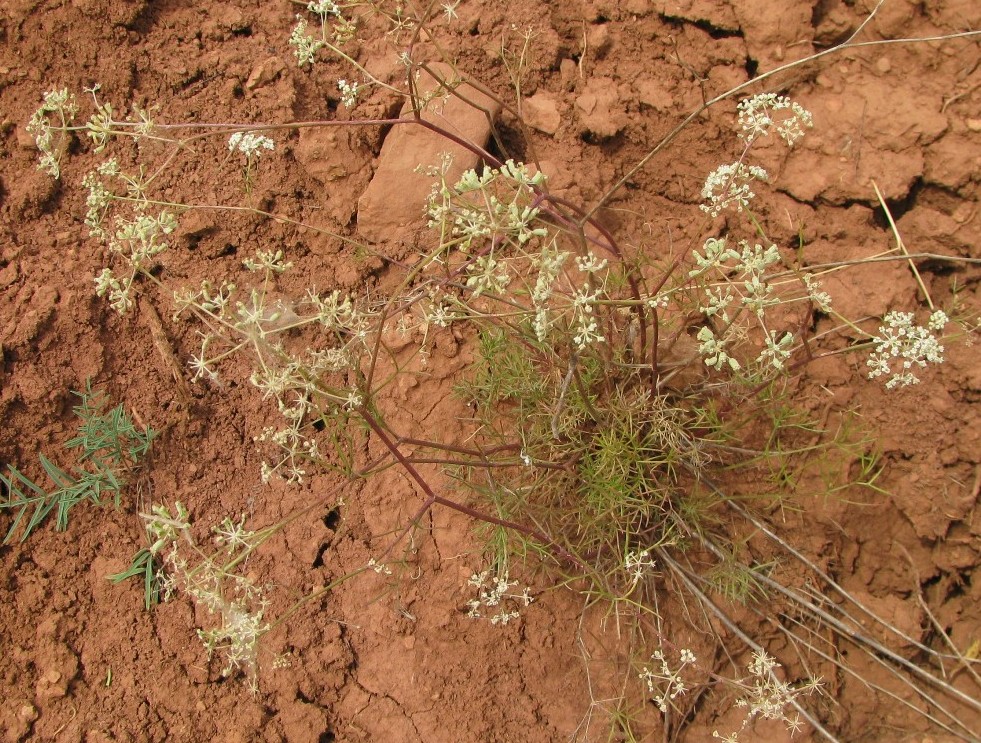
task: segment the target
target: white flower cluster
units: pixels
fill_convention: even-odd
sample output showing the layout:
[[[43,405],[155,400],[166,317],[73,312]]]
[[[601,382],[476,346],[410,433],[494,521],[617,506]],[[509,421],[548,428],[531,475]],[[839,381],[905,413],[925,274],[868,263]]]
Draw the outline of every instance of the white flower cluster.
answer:
[[[185,589],[195,602],[203,606],[211,613],[220,617],[221,625],[210,629],[198,629],[197,633],[207,652],[209,660],[217,650],[225,655],[226,663],[221,672],[223,676],[228,676],[237,669],[244,669],[254,691],[258,666],[258,644],[260,639],[271,626],[263,619],[269,602],[262,597],[261,590],[243,576],[223,573],[216,567],[199,573],[189,573]]]
[[[288,45],[293,47],[295,56],[300,67],[314,62],[318,51],[325,46],[325,42],[307,33],[308,25],[308,20],[297,14],[296,22],[288,41]]]
[[[518,584],[509,580],[507,573],[491,577],[490,572],[485,570],[479,573],[474,573],[467,583],[478,590],[478,597],[467,602],[468,610],[468,616],[472,618],[483,618],[482,610],[491,608],[492,614],[488,620],[495,625],[504,625],[520,617],[520,612],[513,608],[510,610],[504,605],[507,601],[511,606],[526,607],[534,601],[527,586],[520,594],[507,593]]]
[[[943,360],[944,348],[933,333],[941,333],[950,319],[943,311],[937,310],[931,314],[926,327],[914,325],[914,314],[894,311],[885,314],[883,325],[879,327],[879,335],[873,338],[874,348],[867,361],[867,365],[871,370],[868,375],[870,380],[883,376],[890,376],[885,385],[888,390],[920,383],[912,369],[926,367],[928,363],[941,364]]]
[[[247,549],[252,545],[255,535],[255,531],[245,529],[246,516],[243,514],[237,522],[226,516],[220,524],[211,528],[215,535],[215,541],[217,545],[225,547],[230,556],[237,551]]]
[[[506,264],[495,259],[493,254],[477,257],[467,268],[469,276],[465,285],[472,290],[472,298],[476,298],[486,291],[496,294],[503,294],[511,280]]]
[[[51,115],[57,115],[57,128],[64,128],[73,120],[78,110],[74,96],[65,88],[60,90],[50,91],[44,94],[42,105],[34,112],[26,128],[28,132],[34,136],[36,146],[42,154],[37,167],[56,179],[60,177],[60,158],[63,139],[56,142],[52,125],[50,119]]]
[[[787,144],[791,146],[804,136],[804,127],[810,128],[813,124],[812,115],[805,109],[785,96],[781,96],[771,93],[761,93],[751,98],[745,99],[738,104],[738,122],[741,130],[739,136],[749,144],[757,138],[768,135],[771,129],[775,129],[777,133]],[[783,112],[775,117],[774,112]]]
[[[311,0],[307,5],[307,9],[311,12],[316,13],[322,16],[333,15],[340,15],[340,7],[332,0]]]
[[[309,425],[311,416],[320,414],[330,406],[335,411],[353,410],[364,403],[359,390],[328,386],[325,380],[328,376],[350,369],[357,347],[364,348],[370,316],[359,310],[351,299],[336,290],[323,296],[311,289],[297,305],[278,299],[270,299],[266,292],[253,288],[243,300],[237,300],[235,285],[224,282],[217,289],[205,280],[198,288],[181,290],[173,293],[178,315],[188,310],[203,317],[212,330],[202,334],[200,352],[189,361],[196,381],[200,379],[218,380],[218,363],[234,352],[244,349],[252,353],[253,370],[248,379],[267,398],[275,399],[278,410],[285,420],[283,425],[266,427],[254,441],[276,451],[272,461],[262,463],[261,476],[265,484],[278,475],[290,483],[301,482],[306,475],[306,463],[322,460],[319,448]],[[245,263],[250,270],[265,271],[267,280],[289,268],[282,251],[260,251]],[[297,352],[288,350],[282,338],[302,328],[308,328],[325,343],[319,348],[313,342]],[[210,346],[219,344],[225,348],[213,351]]]
[[[821,284],[809,274],[802,274],[802,279],[808,294],[808,298],[816,305],[819,310],[826,313],[831,311],[832,300],[830,295],[821,289]]]
[[[250,161],[257,159],[261,156],[263,150],[274,150],[274,143],[272,139],[256,132],[236,132],[229,136],[228,144],[229,150],[233,152],[237,151],[243,155]]]
[[[133,307],[132,288],[137,273],[148,269],[153,258],[167,249],[170,245],[163,239],[177,228],[177,218],[166,210],[162,210],[155,216],[138,211],[131,220],[118,216],[115,221],[116,230],[112,236],[106,235],[111,251],[123,257],[129,265],[130,270],[126,276],[119,277],[109,268],[104,268],[95,278],[97,296],[109,298],[110,306],[120,314],[124,314]]]
[[[231,572],[197,546],[191,533],[187,510],[178,502],[173,516],[165,506],[152,506],[150,514],[141,514],[148,534],[153,542],[150,552],[155,555],[168,548],[165,560],[165,577],[161,579],[165,600],[177,590],[182,590],[209,613],[220,617],[220,625],[206,630],[198,628],[197,633],[210,658],[215,651],[223,652],[226,662],[221,674],[227,676],[237,669],[244,669],[250,685],[255,692],[259,640],[270,627],[263,617],[269,604],[260,591],[247,577]],[[230,555],[239,555],[251,546],[254,533],[244,528],[244,517],[237,523],[226,517],[220,526],[214,528],[216,544],[227,548]],[[187,545],[195,563],[189,562],[181,547]]]
[[[685,694],[689,690],[680,673],[688,666],[692,665],[697,661],[694,653],[689,649],[682,649],[679,654],[679,664],[677,668],[672,670],[662,650],[655,651],[650,658],[659,663],[661,669],[654,671],[645,667],[639,676],[646,684],[654,702],[662,712],[666,714],[669,701]]]
[[[87,189],[86,203],[87,209],[84,223],[89,229],[90,236],[100,239],[107,238],[107,231],[101,226],[115,196],[114,192],[107,188],[99,176],[112,177],[121,177],[121,173],[118,163],[115,158],[111,158],[83,177],[82,184]]]
[[[152,505],[150,513],[140,514],[149,538],[151,542],[150,553],[155,556],[159,554],[172,543],[177,541],[183,533],[190,528],[189,513],[180,501],[176,501],[174,514],[164,505]]]
[[[341,94],[341,103],[349,109],[353,109],[357,102],[357,98],[360,88],[357,83],[351,83],[345,79],[338,79],[338,88]]]
[[[719,371],[727,365],[732,371],[737,371],[742,367],[737,359],[730,356],[726,351],[727,339],[723,338],[717,338],[711,328],[704,326],[699,331],[696,338],[699,342],[699,352],[704,358],[704,364]]]
[[[454,304],[454,299],[452,296],[445,294],[440,295],[434,292],[430,296],[428,309],[425,313],[425,321],[430,324],[443,328],[448,327],[456,318],[453,308]]]
[[[292,262],[285,261],[285,256],[282,250],[266,251],[259,249],[254,258],[247,258],[243,261],[243,265],[250,271],[254,272],[267,271],[271,273],[284,273],[292,267]]]
[[[786,725],[791,734],[800,730],[803,724],[797,712],[791,717],[785,711],[799,695],[810,693],[820,685],[820,680],[809,681],[799,686],[795,687],[777,677],[775,670],[782,666],[765,652],[761,650],[754,653],[748,668],[751,677],[751,685],[743,685],[746,695],[737,700],[736,706],[748,710],[739,730],[726,735],[713,730],[713,737],[721,740],[725,743],[739,743],[738,735],[759,716],[769,720],[780,720]]]
[[[742,101],[738,105],[739,136],[746,142],[746,150],[759,137],[768,135],[772,128],[790,146],[803,136],[805,127],[812,127],[812,116],[808,111],[785,96],[764,93]],[[755,195],[750,186],[754,180],[766,181],[769,177],[764,169],[755,165],[746,165],[741,158],[736,162],[720,166],[707,177],[701,195],[707,202],[699,207],[714,218],[731,206],[741,213]]]
[[[449,234],[458,239],[458,245],[461,250],[469,250],[473,243],[493,235],[523,245],[535,237],[545,237],[547,229],[532,226],[539,213],[539,208],[531,204],[535,186],[543,184],[545,179],[542,173],[530,174],[524,164],[508,160],[499,170],[485,166],[479,175],[475,169],[465,171],[454,186],[445,181],[448,163],[444,157],[441,167],[427,172],[440,177],[434,185],[427,204],[427,212],[430,227],[449,228]]]
[[[293,48],[299,67],[315,62],[318,51],[325,47],[334,48],[328,41],[328,34],[330,30],[334,44],[340,44],[354,37],[356,29],[355,24],[343,16],[341,7],[332,0],[310,0],[305,8],[319,17],[320,31],[319,37],[308,33],[308,21],[301,15],[296,15],[296,24],[291,33],[288,43]]]
[[[582,350],[595,343],[603,343],[605,338],[600,331],[597,319],[594,313],[594,303],[601,294],[600,290],[593,290],[586,284],[573,295],[574,323],[576,327],[576,334],[573,339],[578,349]]]
[[[535,318],[533,322],[533,328],[538,342],[545,342],[550,324],[548,312],[548,302],[552,295],[555,283],[570,253],[561,251],[555,248],[545,247],[535,258],[539,271],[535,286],[531,295],[532,301],[535,308]]]
[[[649,572],[656,568],[656,562],[650,556],[650,550],[645,549],[643,550],[636,550],[627,552],[624,561],[624,567],[631,579],[631,588],[635,587]]]
[[[596,273],[601,271],[607,267],[608,263],[607,259],[600,260],[589,250],[585,256],[577,256],[575,260],[578,269],[585,273]]]
[[[751,188],[751,181],[756,180],[766,181],[769,175],[763,168],[753,165],[747,166],[742,161],[720,166],[708,176],[701,192],[702,197],[709,203],[700,205],[701,209],[715,218],[730,206],[734,206],[737,212],[741,212],[755,195]]]
[[[792,352],[794,337],[790,332],[778,333],[766,328],[766,313],[768,309],[783,302],[807,299],[826,312],[830,310],[831,297],[821,290],[819,282],[808,274],[800,274],[805,294],[794,297],[779,296],[775,294],[768,275],[769,268],[780,261],[780,254],[775,244],[767,247],[742,241],[734,248],[728,247],[725,238],[709,238],[704,243],[702,252],[693,251],[692,255],[695,268],[689,271],[689,278],[705,278],[711,271],[720,275],[721,283],[717,285],[703,285],[699,308],[706,318],[720,320],[727,328],[722,337],[717,337],[711,327],[703,327],[696,336],[700,343],[700,351],[707,365],[719,370],[726,366],[736,372],[741,365],[725,351],[726,345],[732,337],[744,337],[733,326],[740,311],[747,310],[753,313],[763,334],[763,348],[756,359],[757,365],[779,371],[783,369]]]

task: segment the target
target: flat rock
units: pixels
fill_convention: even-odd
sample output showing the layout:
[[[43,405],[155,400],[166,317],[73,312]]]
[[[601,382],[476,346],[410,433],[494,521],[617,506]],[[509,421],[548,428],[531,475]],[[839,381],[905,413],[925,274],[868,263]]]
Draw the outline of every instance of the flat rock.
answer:
[[[245,84],[246,89],[253,90],[274,81],[280,74],[286,70],[286,66],[282,59],[276,56],[271,56],[264,60],[254,67]]]
[[[464,147],[432,131],[414,124],[404,124],[393,127],[383,143],[376,171],[358,203],[358,231],[361,237],[374,242],[391,241],[406,230],[420,227],[424,222],[424,208],[433,184],[433,177],[416,171],[440,164],[444,152],[453,158],[446,175],[448,180],[455,181],[464,171],[477,165],[479,156]],[[499,104],[470,85],[455,80],[453,69],[446,64],[433,64],[431,69],[455,91],[439,96],[440,82],[424,70],[417,81],[417,89],[422,100],[433,94],[421,114],[422,118],[479,147],[485,147],[489,137],[491,120],[501,112]],[[404,107],[402,117],[411,116],[411,108]]]
[[[358,143],[355,131],[347,127],[311,127],[299,129],[299,140],[294,149],[295,157],[309,175],[324,185],[359,172],[369,163],[369,156]]]
[[[738,22],[733,11],[732,4],[724,0],[663,0],[654,4],[658,13],[669,18],[680,19],[695,23],[706,22],[716,29],[733,32],[739,30]]]
[[[558,129],[562,120],[557,101],[551,94],[541,91],[529,97],[522,102],[522,118],[527,125],[546,134],[554,135]]]

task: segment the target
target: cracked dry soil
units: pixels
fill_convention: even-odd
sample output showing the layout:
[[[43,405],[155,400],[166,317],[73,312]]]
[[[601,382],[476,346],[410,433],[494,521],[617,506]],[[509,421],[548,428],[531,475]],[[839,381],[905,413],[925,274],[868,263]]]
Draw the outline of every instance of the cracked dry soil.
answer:
[[[608,740],[605,703],[631,675],[615,620],[532,570],[525,578],[539,598],[517,622],[500,629],[466,617],[467,578],[481,566],[470,523],[459,514],[435,510],[415,540],[409,568],[395,580],[371,574],[345,584],[266,637],[255,697],[240,678],[222,679],[193,634],[203,617],[183,598],[144,612],[138,585],[108,583],[144,542],[137,510],[144,503],[183,501],[201,525],[246,512],[254,524],[269,524],[313,501],[323,505],[270,542],[249,564],[250,575],[271,589],[271,617],[308,591],[366,562],[418,507],[419,495],[396,469],[354,485],[321,473],[298,487],[259,484],[259,455],[251,441],[270,420],[258,394],[241,380],[219,388],[175,380],[161,344],[183,364],[197,344],[193,329],[170,322],[170,308],[142,306],[122,320],[93,296],[92,281],[106,257],[84,228],[81,178],[98,160],[75,145],[59,183],[35,169],[36,152],[24,126],[46,90],[100,85],[107,101],[156,106],[159,121],[283,121],[389,115],[397,100],[378,90],[351,113],[339,106],[336,80],[350,74],[334,59],[300,71],[286,44],[297,7],[288,3],[158,0],[7,0],[0,14],[0,460],[37,476],[37,452],[55,455],[72,432],[71,393],[90,378],[141,422],[162,432],[140,486],[119,510],[78,507],[66,533],[45,527],[24,543],[0,547],[0,733],[5,741],[419,742]],[[591,204],[699,102],[762,72],[840,42],[862,22],[867,0],[461,0],[455,18],[434,23],[434,32],[462,70],[510,102],[515,92],[499,50],[518,48],[520,29],[534,30],[522,81],[524,128],[507,112],[497,120],[502,143],[517,160],[537,158],[557,194]],[[873,178],[889,201],[906,244],[917,251],[976,258],[981,254],[981,53],[976,39],[852,50],[790,74],[777,85],[814,113],[815,127],[796,151],[760,150],[775,185],[761,200],[761,218],[781,248],[804,240],[809,262],[858,258],[886,251],[893,241],[870,184]],[[923,641],[935,641],[919,596],[962,650],[981,639],[979,453],[981,369],[976,348],[951,343],[947,361],[912,390],[889,394],[866,380],[861,360],[838,357],[814,364],[793,384],[796,402],[814,411],[858,410],[884,453],[883,495],[857,504],[832,499],[804,503],[780,525],[786,539],[824,560],[841,583]],[[325,234],[275,221],[194,213],[182,224],[161,269],[192,283],[201,276],[234,275],[255,245],[282,247],[296,266],[285,287],[383,291],[394,281],[390,263],[409,256],[418,237],[412,225],[381,225],[371,236],[380,257],[365,257]],[[377,171],[385,131],[369,127],[291,133],[258,168],[252,197],[268,211],[357,237],[357,206]],[[712,109],[622,189],[600,216],[623,239],[656,251],[691,240],[704,175],[733,155],[732,104]],[[919,718],[884,706],[851,677],[829,678],[828,724],[843,741],[940,741]],[[434,348],[426,376],[388,391],[401,413],[392,424],[463,434],[451,380],[470,357],[462,340]],[[845,316],[877,316],[918,303],[916,279],[903,263],[846,271],[826,286]],[[981,6],[975,0],[887,1],[865,33],[869,39],[927,36],[981,28]],[[168,194],[177,201],[236,204],[243,198],[236,163],[219,156],[169,176]],[[926,259],[917,265],[935,300],[947,302],[955,279],[964,308],[979,308],[978,269]],[[399,83],[398,40],[369,25],[349,52],[375,75]],[[707,695],[676,740],[709,740],[712,729],[737,726],[729,698]],[[374,180],[375,199],[410,206],[416,197],[397,168],[389,180]],[[663,740],[660,715],[632,690],[643,740]],[[780,728],[760,725],[753,740],[785,740]],[[669,624],[683,634],[683,606]]]

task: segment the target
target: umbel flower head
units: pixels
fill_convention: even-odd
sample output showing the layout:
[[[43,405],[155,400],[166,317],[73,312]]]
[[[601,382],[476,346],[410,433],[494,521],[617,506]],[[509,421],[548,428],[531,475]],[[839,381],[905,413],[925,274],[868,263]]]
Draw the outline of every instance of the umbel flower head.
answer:
[[[229,136],[228,146],[230,151],[234,152],[237,151],[243,155],[249,160],[253,160],[260,157],[263,149],[268,150],[274,150],[274,143],[272,139],[256,132],[236,132]]]
[[[937,310],[931,314],[926,327],[914,325],[914,314],[894,311],[887,313],[878,331],[879,335],[873,338],[874,348],[867,361],[869,380],[888,375],[886,389],[893,389],[916,384],[920,381],[912,371],[917,368],[925,368],[928,363],[942,364],[944,349],[933,332],[942,332],[949,319],[943,311]]]
[[[788,145],[793,145],[804,136],[804,127],[810,128],[813,124],[812,115],[800,105],[787,97],[771,93],[762,93],[742,101],[738,105],[738,121],[741,130],[739,136],[749,143],[760,137],[768,135],[773,128]]]
[[[755,195],[751,188],[752,180],[766,181],[769,175],[763,168],[753,165],[748,166],[741,162],[737,162],[720,166],[707,177],[701,193],[702,197],[708,202],[699,207],[714,218],[730,206],[741,212]]]

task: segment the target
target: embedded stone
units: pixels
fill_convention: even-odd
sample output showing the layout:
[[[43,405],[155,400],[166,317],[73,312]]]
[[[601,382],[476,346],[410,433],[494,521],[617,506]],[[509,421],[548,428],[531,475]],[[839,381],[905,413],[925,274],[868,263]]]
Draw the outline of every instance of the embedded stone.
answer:
[[[476,166],[479,158],[476,153],[436,132],[414,123],[395,125],[384,140],[375,174],[358,202],[357,224],[360,236],[374,242],[391,241],[409,230],[416,229],[424,224],[425,206],[435,179],[424,170],[441,164],[444,154],[452,158],[445,177],[453,182],[466,170]],[[422,119],[480,148],[486,146],[491,130],[491,122],[501,112],[499,103],[470,85],[459,80],[450,65],[434,64],[429,67],[438,78],[428,71],[421,71],[417,84],[419,99],[426,102],[420,114]],[[407,119],[413,115],[408,103],[400,116]]]
[[[560,126],[562,118],[555,98],[546,92],[539,92],[523,101],[521,111],[524,122],[530,127],[547,134],[554,135]]]
[[[252,90],[265,85],[275,80],[286,68],[285,63],[278,56],[272,56],[267,58],[256,66],[252,71],[245,84],[246,89]]]

